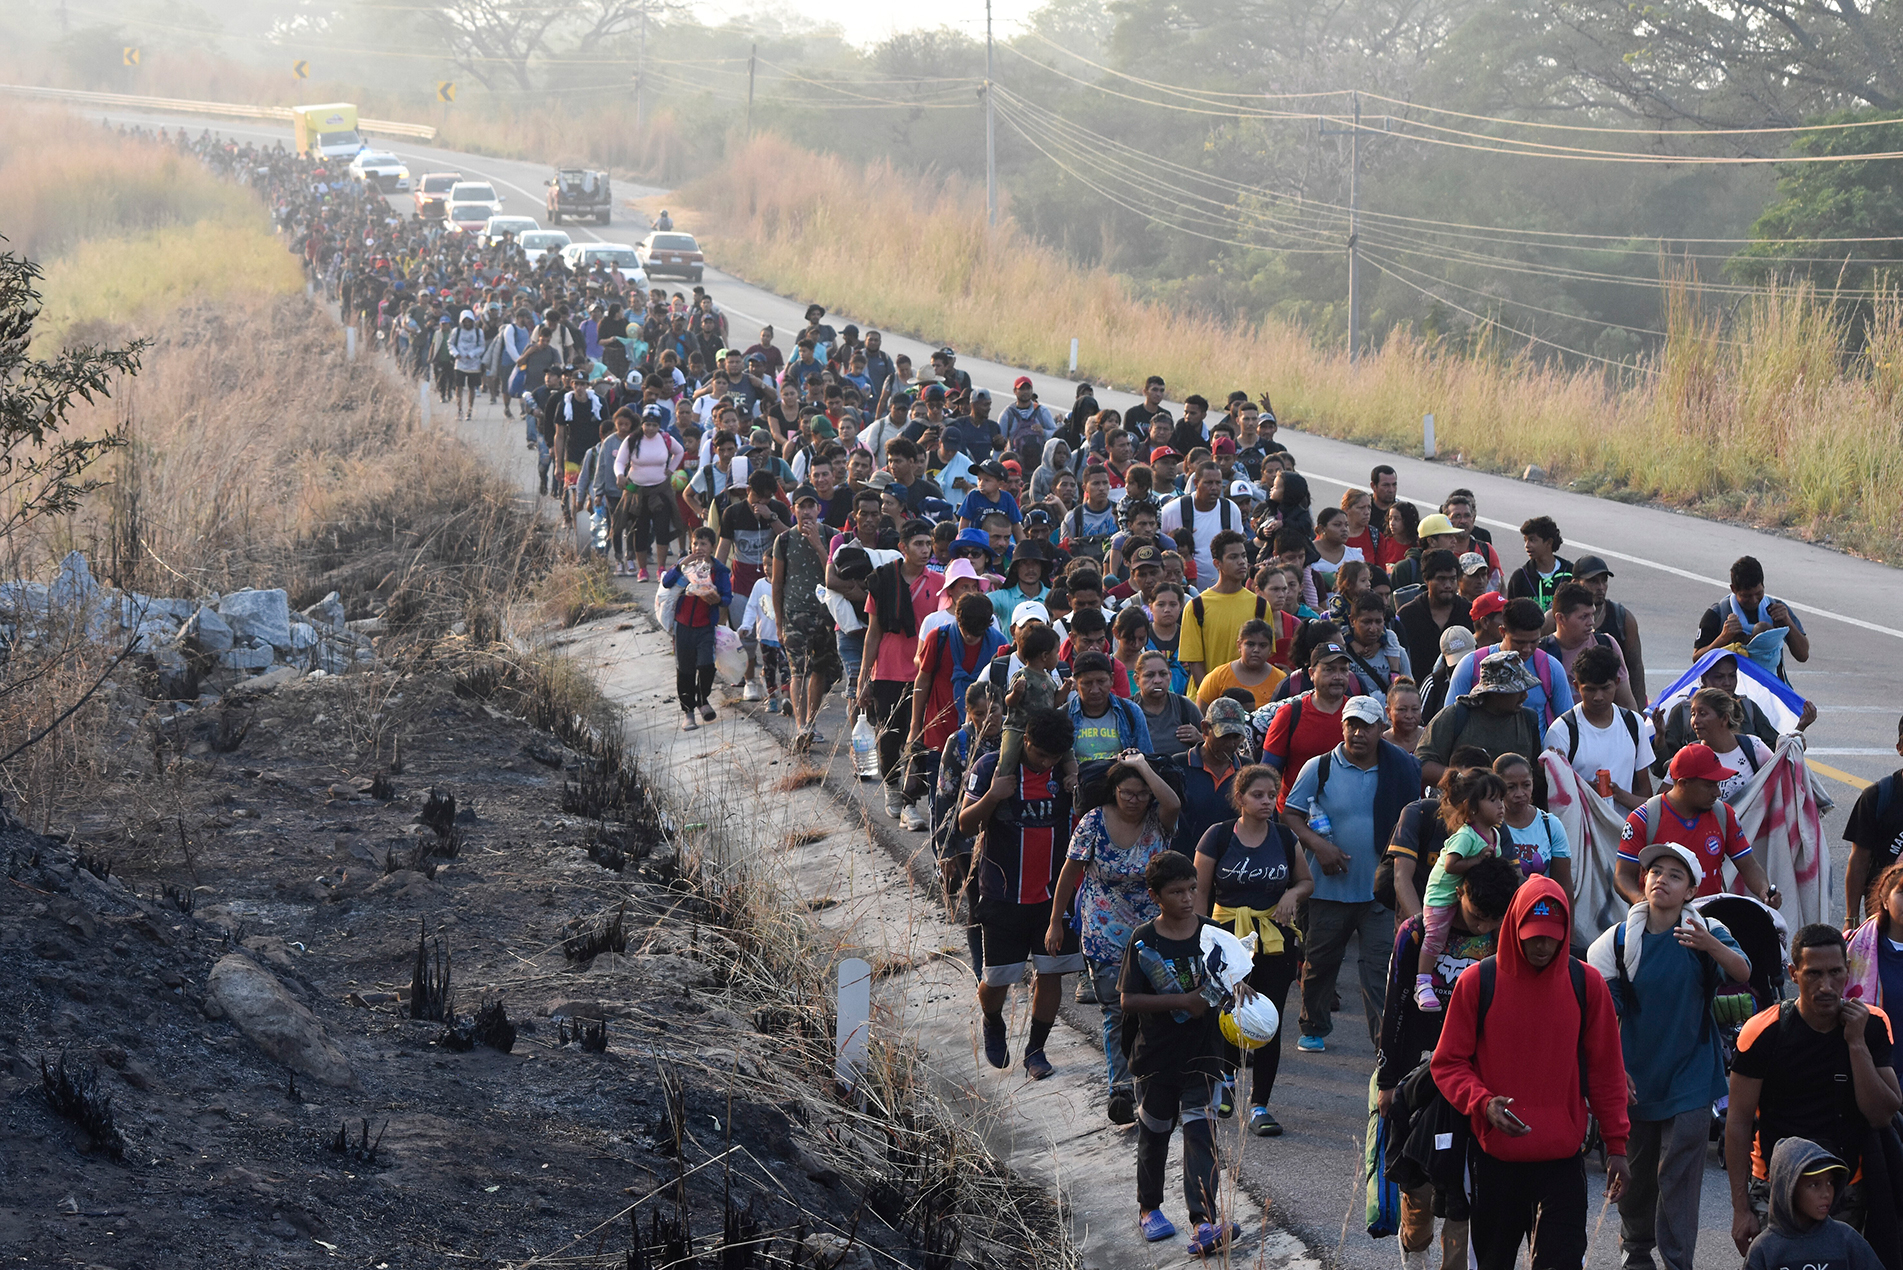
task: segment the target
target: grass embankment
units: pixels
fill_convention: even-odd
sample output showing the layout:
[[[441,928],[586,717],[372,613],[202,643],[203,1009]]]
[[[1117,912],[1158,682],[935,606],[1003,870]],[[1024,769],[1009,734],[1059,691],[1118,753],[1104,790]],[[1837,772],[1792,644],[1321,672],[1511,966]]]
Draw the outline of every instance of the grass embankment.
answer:
[[[808,296],[858,318],[1015,364],[1061,372],[1076,336],[1082,377],[1129,388],[1161,373],[1177,393],[1200,391],[1216,400],[1233,388],[1270,393],[1282,419],[1310,431],[1406,452],[1419,452],[1422,414],[1435,413],[1439,448],[1478,466],[1511,471],[1536,462],[1559,482],[1626,499],[1657,499],[1711,513],[1791,526],[1885,559],[1903,559],[1903,301],[1882,300],[1865,354],[1846,363],[1844,323],[1808,289],[1764,291],[1732,307],[1729,321],[1718,323],[1687,287],[1672,294],[1665,349],[1617,382],[1600,372],[1557,369],[1504,342],[1469,356],[1434,346],[1404,329],[1381,333],[1381,348],[1351,368],[1343,350],[1320,347],[1301,327],[1271,320],[1251,327],[1175,311],[1134,298],[1116,276],[1075,266],[1009,224],[987,234],[981,191],[806,152],[775,138],[762,138],[682,193],[722,266],[785,293]]]
[[[297,262],[265,224],[255,195],[214,177],[195,159],[121,138],[92,123],[57,110],[11,105],[0,111],[0,228],[9,250],[38,261],[45,271],[45,309],[36,334],[44,346],[97,323],[150,325],[166,311],[188,301],[220,301],[235,295],[286,293],[302,283]]]

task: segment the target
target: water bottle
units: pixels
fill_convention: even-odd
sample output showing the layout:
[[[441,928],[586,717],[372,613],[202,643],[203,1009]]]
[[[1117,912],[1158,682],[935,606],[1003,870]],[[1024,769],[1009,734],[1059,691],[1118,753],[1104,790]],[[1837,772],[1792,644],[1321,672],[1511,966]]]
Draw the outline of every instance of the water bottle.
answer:
[[[1159,995],[1173,995],[1181,991],[1180,981],[1165,959],[1155,950],[1141,941],[1136,941],[1135,947],[1140,967]],[[1178,1024],[1187,1022],[1191,1016],[1187,1010],[1175,1010],[1170,1013],[1172,1018]]]
[[[860,780],[876,779],[881,775],[876,731],[867,715],[862,713],[852,729],[850,736],[854,759],[855,773]]]
[[[1332,822],[1321,805],[1318,799],[1312,799],[1310,803],[1308,825],[1314,832],[1325,838],[1330,836],[1332,829]]]

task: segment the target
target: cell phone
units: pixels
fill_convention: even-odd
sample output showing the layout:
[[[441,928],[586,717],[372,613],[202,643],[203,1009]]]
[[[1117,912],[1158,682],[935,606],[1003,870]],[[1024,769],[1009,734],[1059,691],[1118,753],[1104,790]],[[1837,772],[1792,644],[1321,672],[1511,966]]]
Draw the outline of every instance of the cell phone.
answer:
[[[1514,1112],[1510,1105],[1503,1105],[1501,1111],[1503,1117],[1513,1128],[1530,1131],[1530,1126],[1526,1125]]]

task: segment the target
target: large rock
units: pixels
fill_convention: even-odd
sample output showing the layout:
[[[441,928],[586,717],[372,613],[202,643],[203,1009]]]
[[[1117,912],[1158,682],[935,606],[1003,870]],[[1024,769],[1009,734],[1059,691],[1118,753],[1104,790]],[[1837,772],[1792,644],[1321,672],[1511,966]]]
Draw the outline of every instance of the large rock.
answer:
[[[328,1037],[320,1021],[286,989],[275,976],[248,957],[233,952],[219,961],[210,972],[209,996],[240,1029],[270,1057],[294,1071],[328,1085],[354,1088],[358,1081],[347,1059]]]
[[[50,589],[50,598],[56,607],[68,610],[78,610],[91,604],[98,594],[99,588],[86,559],[80,551],[69,551],[63,559]]]
[[[262,670],[271,667],[276,659],[272,648],[265,646],[255,648],[239,647],[228,650],[217,656],[217,664],[222,668],[236,670]]]
[[[210,608],[200,607],[185,624],[178,635],[178,644],[181,649],[207,655],[214,655],[228,651],[234,647],[235,641],[233,629],[219,613]]]
[[[342,630],[346,628],[347,612],[338,592],[332,591],[321,600],[301,612],[314,626],[336,630]]]
[[[218,605],[218,611],[237,636],[275,647],[289,649],[291,645],[290,616],[287,592],[281,589],[266,590],[244,590],[225,595]]]

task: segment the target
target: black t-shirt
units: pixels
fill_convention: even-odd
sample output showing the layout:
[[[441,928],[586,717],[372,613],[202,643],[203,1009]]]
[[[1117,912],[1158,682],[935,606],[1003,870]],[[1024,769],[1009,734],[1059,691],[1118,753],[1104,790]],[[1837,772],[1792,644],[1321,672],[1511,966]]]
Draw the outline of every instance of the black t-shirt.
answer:
[[[1427,881],[1449,834],[1440,817],[1440,804],[1438,799],[1420,799],[1409,804],[1402,810],[1386,852],[1387,857],[1405,857],[1414,860],[1413,886],[1417,904],[1422,902]],[[1391,870],[1391,860],[1387,864]]]
[[[1873,878],[1903,855],[1903,771],[1885,777],[1862,791],[1851,810],[1844,833],[1844,840],[1869,852],[1872,858],[1869,876]]]
[[[1146,404],[1139,402],[1124,413],[1123,420],[1123,429],[1141,437],[1147,437],[1151,419],[1158,415],[1174,420],[1165,406],[1160,406],[1153,411]]]
[[[1132,1075],[1145,1076],[1163,1072],[1187,1075],[1220,1075],[1218,1013],[1213,1007],[1200,1016],[1191,1016],[1179,1021],[1171,1011],[1132,1014],[1137,1030],[1131,1057]],[[1172,940],[1159,937],[1153,920],[1136,928],[1127,947],[1118,981],[1119,991],[1137,994],[1169,995],[1196,990],[1207,980],[1199,938]],[[1138,944],[1154,950],[1163,960],[1168,981],[1158,985],[1141,968]]]
[[[735,543],[731,563],[762,568],[775,539],[791,527],[776,505],[772,515],[760,516],[749,501],[734,498],[723,510],[721,520],[721,537]]]
[[[1236,820],[1209,827],[1196,848],[1196,854],[1212,856],[1216,862],[1212,891],[1213,902],[1228,908],[1274,909],[1290,885],[1290,859],[1295,840],[1291,831],[1279,824],[1270,824],[1262,842],[1251,848],[1235,835]]]
[[[1755,1148],[1757,1168],[1760,1172],[1783,1137],[1800,1136],[1816,1142],[1856,1169],[1868,1126],[1855,1100],[1848,1046],[1840,1027],[1820,1033],[1804,1021],[1795,1003],[1786,1003],[1754,1015],[1741,1030],[1732,1072],[1762,1081]],[[1890,1065],[1892,1045],[1887,1018],[1873,1007],[1864,1032],[1873,1064],[1880,1071]]]

